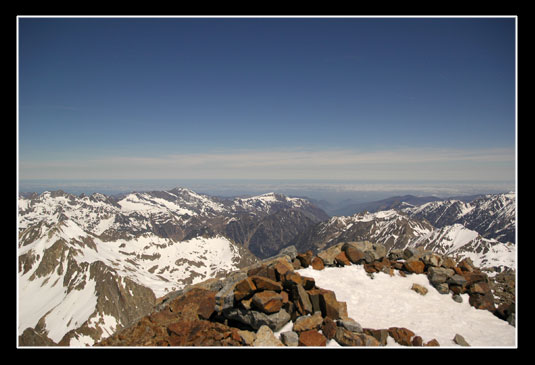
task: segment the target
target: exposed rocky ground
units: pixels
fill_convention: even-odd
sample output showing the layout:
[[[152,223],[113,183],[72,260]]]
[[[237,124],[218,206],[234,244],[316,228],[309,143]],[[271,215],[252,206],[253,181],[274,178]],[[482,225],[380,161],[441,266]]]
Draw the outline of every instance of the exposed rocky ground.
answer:
[[[509,298],[497,307],[491,290],[492,282],[487,275],[476,267],[467,259],[457,262],[452,259],[425,250],[411,249],[394,251],[387,255],[384,246],[367,242],[349,242],[336,245],[316,255],[309,251],[299,254],[289,248],[279,256],[236,272],[222,280],[210,280],[169,295],[149,314],[96,345],[101,346],[305,346],[323,347],[331,340],[342,346],[385,346],[390,339],[403,346],[441,346],[436,339],[424,339],[410,329],[400,327],[378,328],[362,328],[359,323],[347,315],[347,303],[337,300],[335,292],[318,287],[313,278],[300,275],[296,270],[308,266],[321,271],[327,266],[362,265],[370,275],[381,271],[393,275],[395,270],[401,275],[426,274],[433,287],[441,293],[452,296],[452,300],[456,300],[456,294],[467,293],[472,307],[491,312],[514,325],[514,298]],[[459,333],[453,341],[462,346],[470,346]],[[292,329],[275,336],[289,321],[293,322]],[[426,295],[416,285],[412,289]]]

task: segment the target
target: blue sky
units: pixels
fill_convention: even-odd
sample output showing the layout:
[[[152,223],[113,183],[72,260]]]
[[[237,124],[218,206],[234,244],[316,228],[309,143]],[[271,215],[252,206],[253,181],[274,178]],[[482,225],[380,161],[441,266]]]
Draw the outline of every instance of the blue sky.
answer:
[[[224,178],[438,180],[515,180],[515,18],[233,18],[213,19],[185,18],[19,18],[19,175],[21,179],[62,178],[69,179]]]

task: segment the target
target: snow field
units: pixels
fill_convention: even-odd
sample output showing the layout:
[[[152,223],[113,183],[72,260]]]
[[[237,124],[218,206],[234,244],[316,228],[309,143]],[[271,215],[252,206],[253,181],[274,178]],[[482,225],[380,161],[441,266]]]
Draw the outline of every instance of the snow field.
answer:
[[[421,274],[414,274],[403,277],[396,275],[392,277],[384,273],[376,273],[372,280],[366,273],[361,265],[352,265],[340,268],[326,268],[320,271],[310,268],[298,270],[301,275],[315,278],[316,286],[335,291],[337,300],[347,302],[348,315],[360,324],[363,328],[384,329],[391,327],[406,327],[422,338],[424,343],[435,338],[442,347],[459,347],[452,341],[456,334],[461,334],[472,347],[516,347],[516,328],[501,320],[488,311],[475,309],[469,305],[467,293],[462,295],[463,303],[458,303],[452,300],[451,295],[441,295],[430,284],[426,276]],[[428,288],[428,293],[423,296],[410,289],[414,282]],[[388,346],[398,346],[399,345],[389,340]],[[278,332],[291,331],[291,327]],[[338,346],[330,341],[329,346]]]

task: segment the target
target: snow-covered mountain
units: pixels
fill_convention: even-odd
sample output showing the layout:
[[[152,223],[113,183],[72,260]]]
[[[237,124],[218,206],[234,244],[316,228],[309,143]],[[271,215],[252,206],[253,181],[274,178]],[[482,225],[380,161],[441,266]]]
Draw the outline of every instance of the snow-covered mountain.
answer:
[[[502,242],[510,242],[515,243],[516,215],[516,194],[513,192],[503,194],[493,194],[484,196],[469,202],[464,202],[460,200],[451,200],[437,201],[415,206],[409,205],[401,209],[412,217],[419,218],[425,218],[433,225],[440,228],[448,225],[461,224],[468,228],[477,232],[486,238],[492,238]]]
[[[303,252],[309,249],[316,251],[320,250],[344,241],[369,241],[382,244],[388,250],[396,248],[404,248],[416,239],[432,232],[434,228],[428,221],[410,218],[406,213],[391,209],[393,210],[382,211],[374,213],[358,213],[351,216],[341,217],[333,217],[327,221],[319,223],[304,234],[297,238],[296,246],[299,252]]]
[[[393,209],[371,213],[358,213],[351,216],[333,217],[327,221],[319,223],[311,228],[304,234],[296,237],[296,246],[301,253],[309,249],[317,251],[345,241],[369,241],[382,244],[388,250],[422,246],[427,249],[461,259],[468,256],[479,267],[501,269],[507,268],[516,269],[516,250],[514,241],[499,240],[515,235],[515,200],[514,193],[484,196],[469,203],[450,200],[423,204],[419,206],[404,204],[402,210]],[[493,235],[500,239],[488,238]]]
[[[487,267],[499,268],[501,272],[505,268],[515,268],[516,262],[516,252],[515,245],[511,243],[503,243],[493,239],[484,238],[475,231],[467,228],[461,224],[456,224],[435,229],[431,232],[418,238],[409,244],[413,247],[423,247],[434,252],[447,255],[451,257],[460,259],[469,257],[475,265],[483,268]]]
[[[248,198],[220,199],[199,194],[187,189],[177,188],[170,191],[131,193],[119,198],[98,194],[76,196],[60,191],[22,196],[18,199],[18,219],[19,235],[18,326],[20,334],[29,327],[34,331],[64,345],[91,344],[111,334],[118,328],[126,325],[153,307],[157,299],[165,294],[213,277],[218,277],[258,261],[248,248],[269,254],[287,243],[280,238],[290,239],[324,217],[325,213],[305,200],[272,193]],[[290,228],[281,233],[279,226],[274,234],[270,229],[274,221],[282,221]]]

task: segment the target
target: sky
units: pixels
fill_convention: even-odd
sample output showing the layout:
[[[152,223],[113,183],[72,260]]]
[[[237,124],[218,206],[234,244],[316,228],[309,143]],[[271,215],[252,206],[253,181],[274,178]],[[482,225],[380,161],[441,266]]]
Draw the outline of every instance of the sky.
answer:
[[[23,17],[18,19],[18,172],[20,180],[43,179],[306,179],[409,181],[514,181],[516,144],[515,18],[187,18],[45,18]]]

